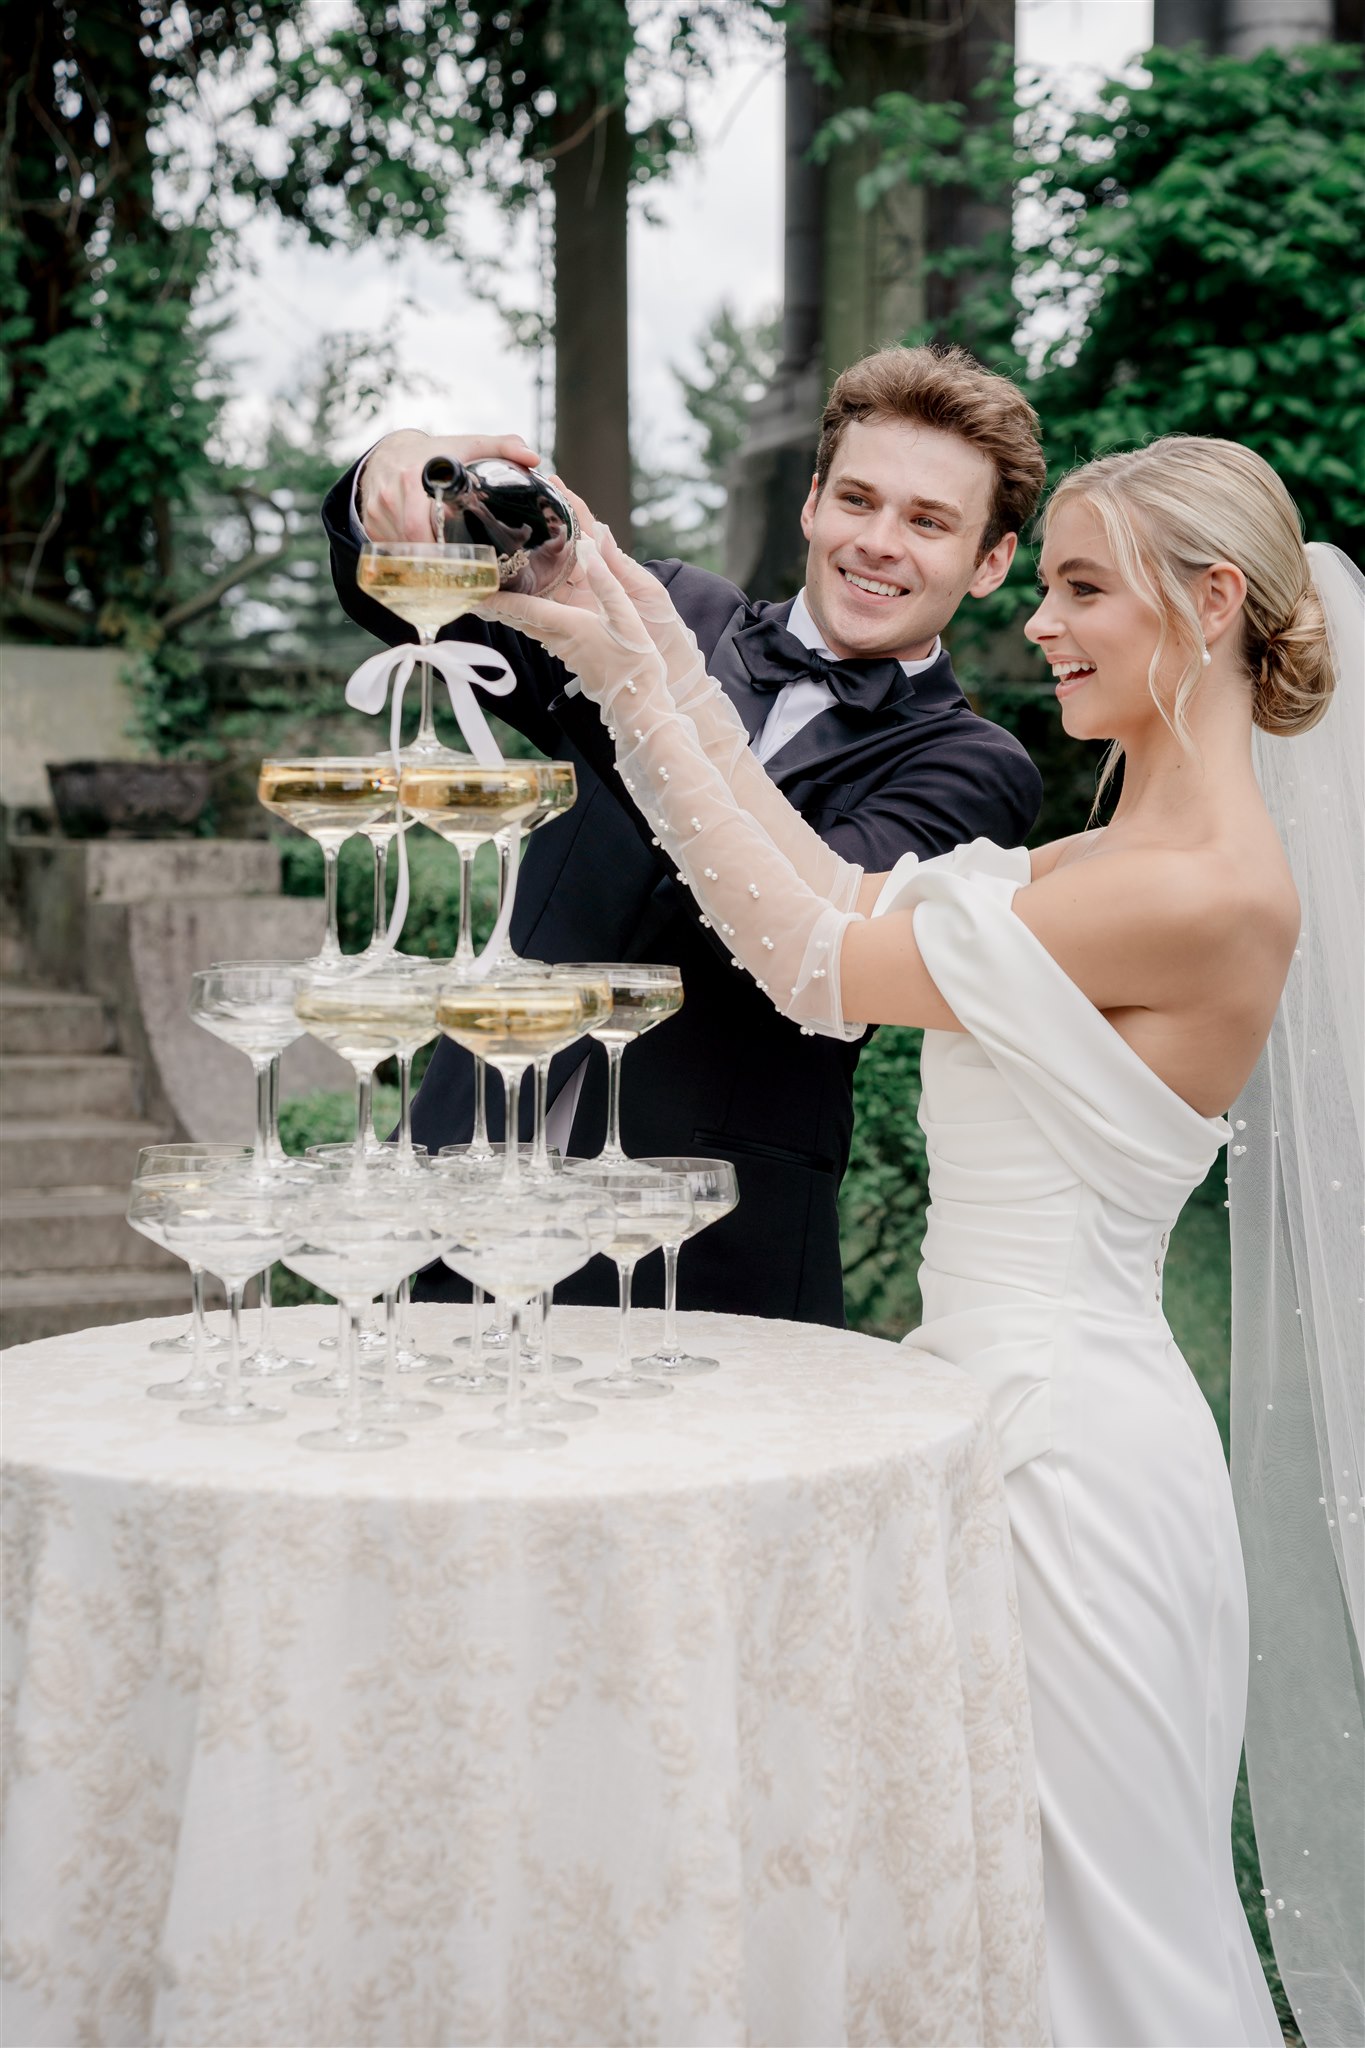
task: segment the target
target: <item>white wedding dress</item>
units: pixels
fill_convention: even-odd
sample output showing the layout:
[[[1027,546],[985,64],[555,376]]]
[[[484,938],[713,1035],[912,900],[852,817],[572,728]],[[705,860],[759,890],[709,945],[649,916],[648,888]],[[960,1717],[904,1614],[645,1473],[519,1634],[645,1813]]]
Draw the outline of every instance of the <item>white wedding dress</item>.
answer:
[[[927,1140],[931,1198],[921,1273],[925,1322],[909,1341],[966,1369],[989,1394],[1006,1477],[1037,1754],[1051,2013],[1058,2048],[1240,2048],[1283,2041],[1233,1879],[1230,1830],[1247,1686],[1247,1602],[1231,1489],[1216,1425],[1162,1315],[1162,1263],[1173,1222],[1229,1135],[1225,1121],[1199,1116],[1140,1060],[1012,912],[1013,893],[1029,880],[1029,853],[978,841],[928,863],[910,857],[888,876],[875,913],[912,908],[917,946],[966,1033],[925,1031],[920,1119]]]

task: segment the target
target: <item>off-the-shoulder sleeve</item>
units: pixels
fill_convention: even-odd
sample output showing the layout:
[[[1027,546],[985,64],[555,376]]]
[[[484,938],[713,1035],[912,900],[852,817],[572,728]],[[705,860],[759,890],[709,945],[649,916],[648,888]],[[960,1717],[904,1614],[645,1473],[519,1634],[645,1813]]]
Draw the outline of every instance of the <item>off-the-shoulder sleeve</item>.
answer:
[[[911,914],[917,946],[929,973],[965,1030],[977,1041],[1049,1141],[1085,1183],[1130,1212],[1164,1218],[1182,1203],[1191,1183],[1203,1177],[1229,1134],[1225,1120],[1202,1117],[1153,1072],[1068,976],[1013,910],[1013,897],[1030,879],[1029,853],[976,840],[930,862],[901,861],[885,882],[873,915]]]

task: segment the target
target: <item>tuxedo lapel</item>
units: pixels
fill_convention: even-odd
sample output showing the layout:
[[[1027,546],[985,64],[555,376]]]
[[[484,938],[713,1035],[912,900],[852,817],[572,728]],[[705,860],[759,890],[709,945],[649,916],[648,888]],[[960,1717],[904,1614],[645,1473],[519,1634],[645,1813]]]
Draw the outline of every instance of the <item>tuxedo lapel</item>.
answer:
[[[883,733],[905,721],[943,710],[964,702],[946,651],[928,668],[901,680],[872,721],[836,703],[807,722],[786,745],[770,755],[765,765],[772,779],[781,787],[808,778],[843,755],[857,756],[876,733]]]

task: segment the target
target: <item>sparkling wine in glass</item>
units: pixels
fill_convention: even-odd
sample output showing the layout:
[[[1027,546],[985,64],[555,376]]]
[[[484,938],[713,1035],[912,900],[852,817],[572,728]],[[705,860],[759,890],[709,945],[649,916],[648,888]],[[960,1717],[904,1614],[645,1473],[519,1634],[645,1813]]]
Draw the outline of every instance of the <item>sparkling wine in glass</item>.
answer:
[[[621,1062],[626,1048],[641,1036],[676,1013],[683,1003],[683,987],[680,972],[675,966],[651,963],[571,964],[559,971],[605,976],[611,986],[612,1008],[608,1017],[591,1027],[590,1035],[606,1047],[609,1065],[608,1125],[606,1142],[597,1162],[603,1165],[630,1163],[620,1137],[620,1104]]]
[[[519,1101],[522,1077],[528,1065],[573,1043],[585,1029],[586,1007],[581,986],[574,978],[517,978],[504,982],[452,982],[445,987],[436,1004],[436,1022],[443,1033],[502,1074],[505,1092],[505,1131],[503,1187],[513,1190],[520,1182]]]
[[[258,797],[265,807],[320,843],[323,852],[326,901],[326,932],[322,948],[310,965],[338,969],[345,961],[338,934],[337,865],[342,844],[369,825],[396,819],[397,779],[392,763],[382,757],[264,759],[258,774]]]
[[[632,1361],[630,1345],[630,1306],[634,1269],[640,1258],[665,1244],[685,1240],[693,1225],[693,1204],[685,1177],[665,1174],[630,1163],[626,1167],[597,1160],[565,1171],[574,1188],[588,1191],[610,1213],[609,1236],[600,1247],[618,1265],[619,1284],[618,1355],[611,1374],[574,1383],[577,1391],[619,1399],[649,1399],[671,1391],[664,1381],[640,1374]]]
[[[717,1370],[716,1358],[683,1352],[677,1328],[677,1263],[682,1243],[732,1212],[739,1200],[734,1166],[727,1160],[668,1156],[641,1160],[637,1164],[686,1181],[693,1204],[693,1222],[685,1237],[663,1243],[665,1266],[664,1332],[656,1351],[634,1362],[641,1371],[673,1377],[695,1376]]]
[[[357,1076],[357,1132],[353,1172],[362,1177],[368,1155],[384,1151],[373,1131],[372,1096],[374,1070],[383,1059],[414,1049],[436,1035],[435,990],[429,978],[402,971],[377,970],[369,973],[334,976],[323,974],[301,978],[295,999],[295,1012],[304,1029],[347,1059]]]
[[[424,648],[432,645],[440,628],[458,618],[499,589],[498,557],[493,546],[433,542],[364,542],[357,565],[358,588],[414,627]],[[400,756],[406,760],[438,758],[446,753],[433,726],[432,668],[425,661],[421,665],[421,709],[418,734]]]
[[[451,970],[470,975],[476,970],[470,928],[472,864],[480,846],[532,818],[541,802],[540,763],[515,760],[489,766],[442,750],[438,757],[404,762],[398,788],[403,809],[454,846],[460,858],[459,935]]]
[[[162,1225],[167,1200],[178,1194],[199,1191],[220,1173],[246,1165],[251,1157],[250,1147],[224,1142],[158,1143],[139,1149],[127,1212],[129,1224],[162,1249],[168,1249]],[[203,1291],[204,1267],[196,1261],[188,1260],[192,1287],[192,1318],[187,1347],[183,1339],[159,1340],[150,1347],[153,1351],[189,1351],[190,1364],[182,1379],[150,1385],[146,1390],[150,1398],[166,1400],[186,1400],[217,1393],[220,1379],[207,1361],[207,1353],[226,1349],[224,1340],[209,1334],[204,1321]]]

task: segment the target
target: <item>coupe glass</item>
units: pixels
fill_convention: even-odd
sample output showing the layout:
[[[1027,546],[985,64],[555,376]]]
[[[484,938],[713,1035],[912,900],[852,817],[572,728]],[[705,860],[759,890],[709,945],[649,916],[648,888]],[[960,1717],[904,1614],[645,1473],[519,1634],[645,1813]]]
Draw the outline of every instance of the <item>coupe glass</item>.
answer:
[[[499,909],[492,938],[479,959],[480,974],[486,978],[500,977],[521,962],[510,941],[511,901],[514,896],[522,841],[531,831],[566,813],[577,800],[576,769],[568,762],[542,760],[527,764],[534,768],[539,788],[539,801],[529,817],[509,825],[497,835],[495,842],[499,863]]]
[[[457,619],[500,588],[498,556],[491,546],[433,541],[364,542],[357,565],[358,588],[415,628],[422,647],[432,646],[441,627]],[[433,716],[433,672],[429,663],[420,662],[421,704],[418,734],[399,757],[405,760],[436,760],[448,753],[437,736]]]
[[[611,985],[606,976],[569,967],[550,969],[548,978],[557,984],[566,984],[579,991],[584,1009],[582,1031],[591,1032],[609,1018],[612,1007]],[[548,1103],[549,1072],[553,1051],[542,1050],[533,1061],[535,1089],[533,1128],[532,1170],[543,1175],[550,1170],[546,1126]]]
[[[230,1315],[229,1349],[223,1387],[217,1397],[203,1406],[182,1410],[180,1419],[201,1426],[239,1426],[281,1419],[285,1411],[252,1401],[244,1392],[240,1372],[241,1348],[240,1318],[246,1282],[281,1256],[287,1242],[282,1217],[288,1200],[282,1190],[234,1189],[226,1175],[196,1191],[170,1196],[164,1208],[162,1226],[168,1248],[219,1277],[227,1290]]]
[[[446,971],[468,978],[475,974],[477,966],[470,930],[472,868],[479,846],[532,818],[543,800],[537,762],[517,760],[491,765],[480,764],[471,757],[440,749],[436,756],[404,761],[397,789],[404,810],[455,847],[460,859],[459,928],[456,952]]]
[[[251,1170],[253,1178],[267,1186],[276,1173],[289,1167],[278,1134],[278,1066],[283,1050],[305,1034],[293,1010],[299,971],[297,964],[283,961],[219,962],[192,975],[190,1014],[200,1026],[248,1056],[256,1078],[256,1121]],[[256,1350],[240,1364],[245,1377],[269,1377],[309,1370],[310,1362],[281,1353],[271,1342],[271,1276],[268,1270],[260,1278],[260,1323]]]
[[[480,1448],[501,1451],[540,1451],[562,1446],[567,1440],[563,1432],[528,1422],[522,1413],[520,1354],[522,1317],[529,1303],[546,1288],[551,1288],[583,1265],[593,1250],[587,1203],[563,1198],[558,1190],[535,1191],[527,1184],[509,1191],[502,1188],[461,1203],[450,1219],[454,1236],[446,1251],[446,1261],[476,1285],[496,1295],[509,1309],[510,1329],[507,1364],[507,1396],[500,1423],[462,1435],[461,1441]]]
[[[625,1167],[609,1166],[604,1170],[596,1160],[583,1167],[565,1169],[574,1188],[588,1191],[611,1212],[610,1241],[600,1246],[617,1264],[620,1289],[617,1362],[611,1374],[574,1383],[578,1391],[600,1394],[615,1399],[649,1399],[672,1391],[664,1381],[640,1374],[633,1364],[630,1347],[631,1289],[635,1265],[647,1252],[686,1239],[693,1225],[693,1203],[685,1177],[668,1175],[630,1163]]]
[[[161,1226],[166,1201],[177,1193],[197,1191],[218,1174],[249,1162],[250,1148],[229,1143],[207,1142],[203,1143],[160,1143],[141,1148],[138,1154],[127,1214],[130,1225],[163,1249],[168,1249]],[[204,1321],[202,1264],[189,1259],[192,1288],[192,1318],[189,1333],[181,1338],[158,1340],[149,1347],[154,1352],[190,1353],[190,1365],[182,1379],[154,1384],[145,1389],[150,1398],[169,1400],[191,1399],[218,1392],[220,1381],[206,1361],[208,1352],[226,1349],[225,1341],[208,1331]]]
[[[675,966],[651,963],[570,963],[562,967],[559,972],[606,977],[611,989],[612,1005],[609,1017],[591,1027],[590,1035],[607,1048],[609,1067],[608,1129],[605,1144],[597,1159],[604,1166],[630,1162],[620,1138],[620,1073],[624,1049],[641,1036],[676,1013],[684,1002],[681,975]]]
[[[300,978],[294,1008],[303,1028],[346,1058],[357,1076],[357,1134],[352,1166],[357,1181],[363,1177],[368,1158],[384,1151],[373,1130],[372,1095],[374,1070],[383,1059],[408,1049],[409,1054],[436,1034],[434,984],[425,976],[380,969],[372,972],[335,975],[317,974]]]
[[[437,1000],[436,1021],[441,1031],[502,1074],[505,1091],[505,1126],[509,1142],[504,1143],[502,1185],[510,1191],[520,1183],[519,1101],[522,1076],[529,1064],[573,1043],[585,1029],[586,1007],[580,983],[575,978],[555,976],[538,979],[521,976],[502,982],[448,983]]]
[[[337,870],[340,849],[346,840],[369,825],[396,817],[397,778],[392,762],[382,757],[273,758],[262,761],[258,779],[258,796],[263,805],[321,844],[324,858],[327,927],[322,949],[308,965],[337,969],[345,962],[338,935]]]
[[[372,1176],[358,1186],[349,1178],[299,1202],[292,1216],[284,1257],[289,1268],[337,1299],[344,1311],[341,1369],[346,1385],[336,1426],[306,1433],[298,1441],[309,1449],[344,1452],[386,1449],[407,1441],[402,1432],[367,1420],[362,1395],[356,1336],[361,1312],[377,1295],[395,1292],[402,1279],[443,1252],[447,1232],[434,1204],[417,1199],[410,1188],[385,1192]]]
[[[636,1162],[640,1165],[685,1180],[693,1203],[693,1223],[681,1239],[664,1242],[665,1280],[664,1333],[657,1351],[635,1361],[638,1370],[676,1377],[695,1376],[717,1370],[717,1359],[683,1352],[677,1328],[677,1262],[682,1243],[730,1213],[737,1205],[738,1193],[735,1169],[725,1160],[681,1157],[659,1157]]]

